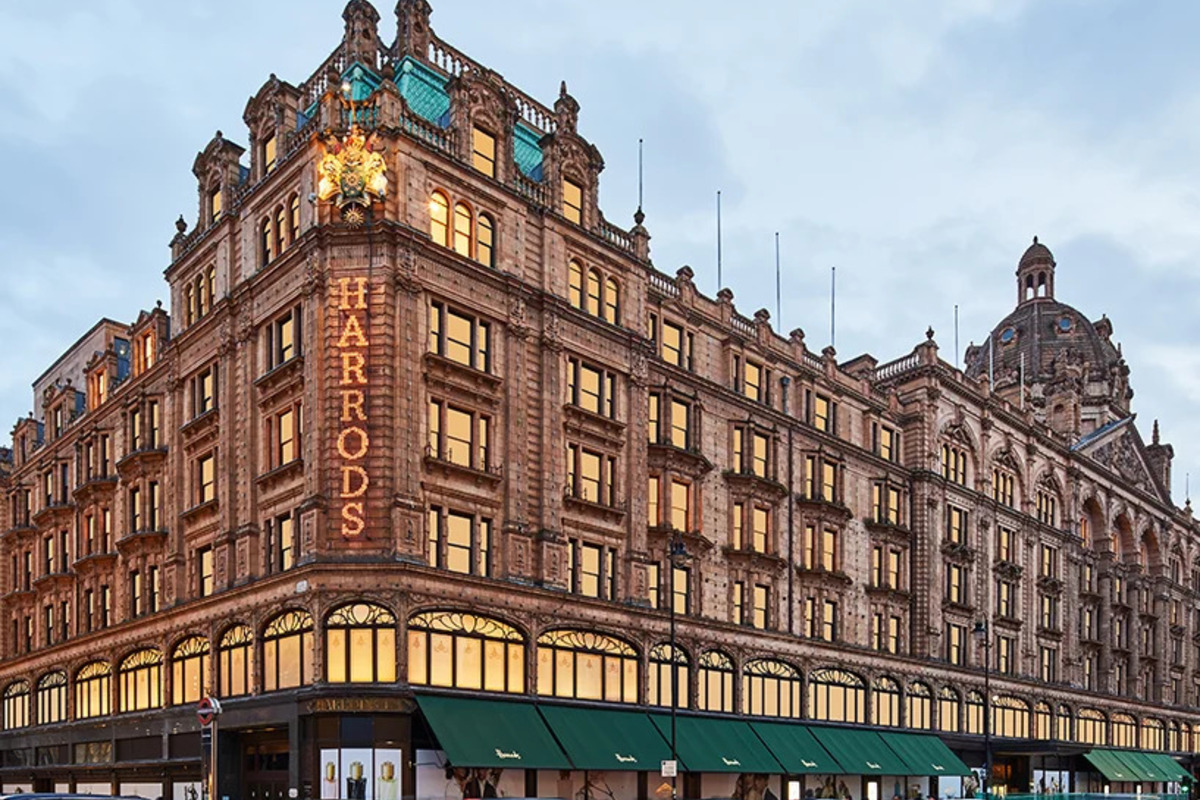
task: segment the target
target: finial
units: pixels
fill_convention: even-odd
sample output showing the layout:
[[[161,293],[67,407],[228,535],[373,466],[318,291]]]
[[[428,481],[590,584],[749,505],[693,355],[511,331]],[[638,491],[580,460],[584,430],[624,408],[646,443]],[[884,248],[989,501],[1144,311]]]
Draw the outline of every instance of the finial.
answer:
[[[640,226],[644,223],[645,215],[640,205],[635,212],[634,217],[635,224]]]
[[[562,80],[560,86],[560,97],[566,97],[568,93],[567,90],[567,86],[565,80]]]
[[[1039,243],[1038,235],[1034,235],[1033,238],[1033,244],[1035,245]]]
[[[1152,443],[1156,445],[1160,443],[1159,421],[1156,418],[1153,423],[1152,438]]]
[[[176,220],[175,225],[177,232],[181,234],[185,232],[188,226],[182,214],[178,219]]]
[[[926,330],[925,334],[928,341],[932,341],[934,337],[934,330],[931,325]]]
[[[160,310],[162,309],[163,304],[161,299],[157,299],[156,302],[156,308]]]
[[[223,139],[223,135],[222,131],[218,129],[216,132],[215,138],[218,139]]]

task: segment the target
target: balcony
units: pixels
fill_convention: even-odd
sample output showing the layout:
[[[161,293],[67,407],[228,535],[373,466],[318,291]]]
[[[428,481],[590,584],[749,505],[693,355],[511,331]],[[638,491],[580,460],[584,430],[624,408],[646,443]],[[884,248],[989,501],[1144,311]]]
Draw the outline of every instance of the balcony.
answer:
[[[123,481],[136,480],[151,474],[157,473],[165,461],[167,453],[167,447],[144,447],[131,452],[119,460],[116,465],[117,474]]]
[[[117,486],[119,478],[115,475],[107,475],[93,477],[76,487],[73,493],[73,499],[76,504],[83,506],[91,504],[97,500],[111,497]]]
[[[38,528],[52,527],[56,525],[70,522],[77,507],[74,503],[52,501],[49,505],[44,506],[32,515],[32,522]]]
[[[162,542],[166,540],[168,533],[165,529],[146,529],[128,533],[117,539],[116,544],[118,552],[124,555],[136,552],[150,545],[161,546]]]
[[[729,545],[721,549],[730,564],[739,566],[750,571],[763,574],[780,575],[786,570],[787,560],[776,554],[763,552],[749,548],[736,548]]]
[[[783,499],[787,494],[787,487],[772,477],[761,475],[751,470],[727,470],[722,473],[730,488],[740,490],[739,496],[757,499],[773,503]]]
[[[695,478],[701,477],[713,469],[713,465],[698,449],[693,447],[681,448],[669,443],[651,441],[648,445],[648,465],[653,469],[667,470],[680,473]]]

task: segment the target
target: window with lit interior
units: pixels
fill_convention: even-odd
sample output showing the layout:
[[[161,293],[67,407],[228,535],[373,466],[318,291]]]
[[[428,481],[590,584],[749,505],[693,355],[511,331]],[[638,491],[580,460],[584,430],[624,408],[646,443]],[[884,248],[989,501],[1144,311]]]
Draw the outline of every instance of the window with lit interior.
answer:
[[[327,617],[325,625],[327,679],[329,683],[390,683],[396,680],[396,618],[389,609],[370,603],[356,603],[338,607]]]
[[[409,617],[407,629],[408,661],[408,680],[410,684],[462,689],[521,694],[525,692],[525,638],[512,626],[495,619],[456,611],[431,611]]]
[[[544,634],[537,640],[537,693],[543,696],[630,703],[638,702],[638,683],[639,661],[637,653],[632,646],[621,640],[592,631],[574,630],[556,630]]]

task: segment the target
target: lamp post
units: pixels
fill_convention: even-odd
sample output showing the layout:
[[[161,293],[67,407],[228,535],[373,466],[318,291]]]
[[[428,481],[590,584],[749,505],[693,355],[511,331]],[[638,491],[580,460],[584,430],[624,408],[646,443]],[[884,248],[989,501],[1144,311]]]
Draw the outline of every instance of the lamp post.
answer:
[[[984,799],[990,797],[990,786],[992,778],[992,762],[990,708],[991,703],[990,686],[990,657],[991,641],[988,620],[977,620],[974,624],[973,633],[979,639],[984,651],[984,715],[983,722],[984,732],[985,766],[983,788]]]
[[[677,530],[673,530],[669,549],[668,558],[670,574],[668,606],[669,604],[669,621],[671,692],[671,703],[670,707],[671,729],[670,743],[671,747],[671,759],[675,769],[672,775],[672,800],[677,799],[677,775],[678,771],[677,754],[677,735],[676,730],[678,698],[678,666],[676,662],[676,569],[684,564],[689,556]]]

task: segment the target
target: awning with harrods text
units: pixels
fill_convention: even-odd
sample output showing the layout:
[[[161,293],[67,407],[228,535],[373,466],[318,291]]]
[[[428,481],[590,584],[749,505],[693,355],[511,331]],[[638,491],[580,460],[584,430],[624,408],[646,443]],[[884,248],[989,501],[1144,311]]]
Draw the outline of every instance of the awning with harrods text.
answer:
[[[808,728],[800,724],[754,720],[749,723],[753,730],[789,774],[846,774],[836,761],[816,740]]]
[[[571,765],[533,704],[526,702],[426,695],[418,695],[417,702],[451,765],[466,767],[497,767],[521,769],[572,769]]]
[[[702,773],[759,773],[778,774],[784,771],[747,722],[740,720],[683,716],[676,718],[676,751],[686,771]],[[651,718],[665,740],[670,743],[671,729],[670,715],[652,714]]]
[[[1162,781],[1181,782],[1189,778],[1188,774],[1175,759],[1166,753],[1143,751],[1141,754],[1158,768],[1159,775],[1164,776],[1157,779]]]
[[[662,761],[671,759],[670,745],[643,711],[587,708],[539,704],[538,710],[577,770],[595,770],[658,771]]]
[[[1156,782],[1180,781],[1187,775],[1175,760],[1165,754],[1148,751],[1120,750],[1108,750],[1111,755],[1124,763],[1136,776],[1133,780]]]
[[[813,726],[810,730],[818,741],[841,765],[846,774],[857,775],[875,775],[906,776],[912,774],[910,766],[887,746],[876,731],[848,728],[820,727]]]
[[[963,776],[970,775],[972,771],[937,737],[932,735],[902,732],[880,731],[879,735],[887,745],[910,766],[905,776],[933,776],[948,775]]]
[[[1144,780],[1140,771],[1120,757],[1116,751],[1103,749],[1094,749],[1083,754],[1085,759],[1090,763],[1107,779],[1114,782],[1128,782]]]

